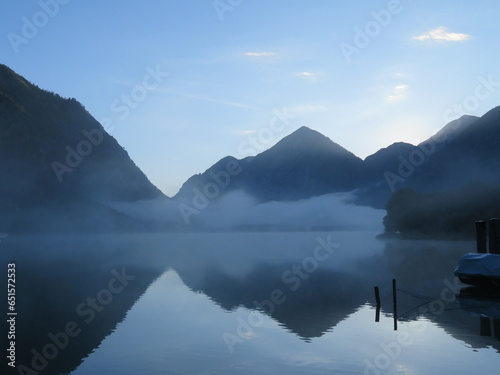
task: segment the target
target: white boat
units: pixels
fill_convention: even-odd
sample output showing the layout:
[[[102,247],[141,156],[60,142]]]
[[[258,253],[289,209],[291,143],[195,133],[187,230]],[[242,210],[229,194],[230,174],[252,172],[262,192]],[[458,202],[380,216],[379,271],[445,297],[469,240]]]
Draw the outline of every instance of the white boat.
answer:
[[[495,287],[500,288],[500,255],[487,253],[470,253],[465,255],[460,259],[454,272],[455,276],[459,277],[460,281],[465,284]]]

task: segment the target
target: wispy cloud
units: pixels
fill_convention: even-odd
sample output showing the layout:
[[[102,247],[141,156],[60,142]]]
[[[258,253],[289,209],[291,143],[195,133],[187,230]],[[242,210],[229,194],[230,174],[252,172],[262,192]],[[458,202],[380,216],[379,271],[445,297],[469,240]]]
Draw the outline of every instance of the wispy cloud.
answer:
[[[244,56],[253,57],[258,57],[256,58],[263,57],[268,57],[277,56],[277,53],[271,52],[247,52],[243,53]]]
[[[210,97],[206,97],[197,95],[175,92],[167,90],[158,89],[157,91],[161,93],[189,98],[191,99],[209,102],[229,106],[253,110],[258,111],[262,111],[262,109],[249,105],[243,103],[231,102]]]
[[[430,40],[452,42],[460,42],[465,41],[471,39],[470,35],[462,33],[455,33],[447,31],[446,27],[442,26],[429,31],[421,35],[413,36],[412,39],[421,41]]]
[[[393,93],[387,97],[388,102],[393,102],[398,101],[406,97],[409,86],[406,84],[402,84],[395,86],[393,89]]]
[[[244,135],[248,135],[257,133],[257,130],[255,129],[247,129],[249,130],[245,130],[237,131],[236,134]]]
[[[301,77],[306,77],[311,78],[315,76],[315,74],[310,72],[299,72],[301,73],[297,73],[296,76]]]

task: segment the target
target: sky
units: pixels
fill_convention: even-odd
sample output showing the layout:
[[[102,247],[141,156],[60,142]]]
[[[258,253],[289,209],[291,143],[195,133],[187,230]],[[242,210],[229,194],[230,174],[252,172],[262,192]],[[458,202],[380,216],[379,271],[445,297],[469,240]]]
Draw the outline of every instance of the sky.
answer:
[[[315,129],[362,158],[399,140],[415,144],[428,138],[448,122],[465,114],[480,116],[499,104],[500,93],[499,2],[494,0],[382,0],[109,0],[3,0],[0,5],[0,61],[40,87],[78,100],[128,152],[132,159],[163,192],[172,197],[190,176],[204,171],[224,156],[230,155],[240,158],[260,153],[303,125]]]

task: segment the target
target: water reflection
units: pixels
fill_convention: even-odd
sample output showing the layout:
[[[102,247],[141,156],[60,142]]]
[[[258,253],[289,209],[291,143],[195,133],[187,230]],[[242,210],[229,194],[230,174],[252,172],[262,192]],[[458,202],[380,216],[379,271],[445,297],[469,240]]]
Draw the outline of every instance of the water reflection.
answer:
[[[17,297],[16,312],[16,363],[20,373],[32,373],[53,374],[68,373],[77,368],[84,358],[97,348],[102,340],[113,331],[129,310],[148,287],[163,271],[162,265],[141,261],[141,257],[130,258],[130,250],[136,246],[130,238],[99,236],[101,237],[45,237],[41,236],[17,238],[12,235],[2,245],[1,264],[16,263],[16,291]]]
[[[475,243],[464,241],[445,242],[441,241],[387,241],[385,251],[392,272],[397,279],[401,290],[398,293],[398,304],[404,313],[399,316],[401,320],[415,320],[422,316],[429,319],[443,329],[454,338],[463,342],[475,349],[492,347],[500,352],[500,344],[497,334],[486,335],[484,328],[489,324],[483,319],[478,317],[494,319],[500,317],[496,309],[500,307],[500,302],[498,291],[464,286],[453,275],[453,271],[458,261],[463,254],[474,251]]]
[[[496,340],[500,340],[500,291],[496,289],[486,289],[478,287],[465,287],[467,288],[462,288],[457,298],[463,311],[468,315],[479,319],[480,330],[479,331],[481,336],[495,338]]]
[[[376,265],[375,258],[353,260],[348,249],[339,248],[328,258],[325,251],[318,259],[314,259],[314,241],[301,251],[290,255],[289,240],[275,246],[273,252],[283,255],[280,261],[258,258],[246,260],[246,271],[235,276],[233,268],[212,263],[205,267],[198,268],[194,274],[190,264],[174,264],[175,269],[183,280],[192,290],[202,292],[208,296],[216,303],[228,311],[232,311],[239,307],[250,309],[258,309],[272,317],[288,330],[305,340],[321,336],[363,305],[372,297],[373,278],[369,276]]]
[[[392,316],[391,279],[398,279],[398,307],[402,322],[410,323],[424,317],[452,337],[476,349],[490,347],[500,349],[498,323],[499,316],[488,312],[498,311],[499,298],[485,299],[464,291],[455,299],[461,287],[453,277],[454,266],[462,254],[471,250],[473,244],[465,242],[442,242],[378,241],[372,234],[342,233],[294,233],[234,234],[50,237],[10,237],[2,243],[1,264],[15,262],[17,266],[18,320],[16,338],[18,344],[16,362],[43,374],[70,373],[79,367],[83,360],[100,350],[103,340],[115,331],[121,330],[119,325],[147,291],[153,293],[150,287],[168,269],[174,270],[190,291],[206,296],[224,312],[232,314],[243,308],[247,311],[259,311],[302,342],[327,337],[341,337],[337,328],[368,306],[375,307],[374,286],[379,286],[381,294],[381,313],[383,318]],[[370,338],[370,331],[378,327],[371,316],[368,330],[353,336],[353,345],[363,352],[362,337]],[[155,290],[155,299],[167,298],[167,291]],[[218,360],[224,362],[229,352],[218,353]],[[154,317],[157,324],[170,317]],[[66,331],[69,322],[74,322],[73,330]],[[193,338],[187,345],[194,345],[199,338]],[[170,345],[158,340],[159,348]],[[146,316],[141,324],[147,325],[150,318]],[[217,339],[222,344],[222,327]],[[358,357],[361,366],[365,357]]]

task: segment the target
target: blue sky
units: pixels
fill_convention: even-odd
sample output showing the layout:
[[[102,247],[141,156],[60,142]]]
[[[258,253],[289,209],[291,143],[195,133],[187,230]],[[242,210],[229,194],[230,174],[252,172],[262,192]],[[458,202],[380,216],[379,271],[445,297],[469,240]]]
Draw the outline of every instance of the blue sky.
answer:
[[[4,0],[0,6],[0,61],[41,87],[79,100],[95,118],[108,124],[106,128],[126,149],[132,158],[156,185],[168,195],[174,195],[188,177],[205,170],[227,154],[241,158],[265,149],[303,125],[316,129],[362,158],[396,141],[419,142],[429,137],[447,122],[463,113],[479,115],[498,105],[500,94],[500,50],[498,46],[500,3],[493,0],[464,1],[386,0],[161,0],[131,1],[58,0],[24,1]]]

